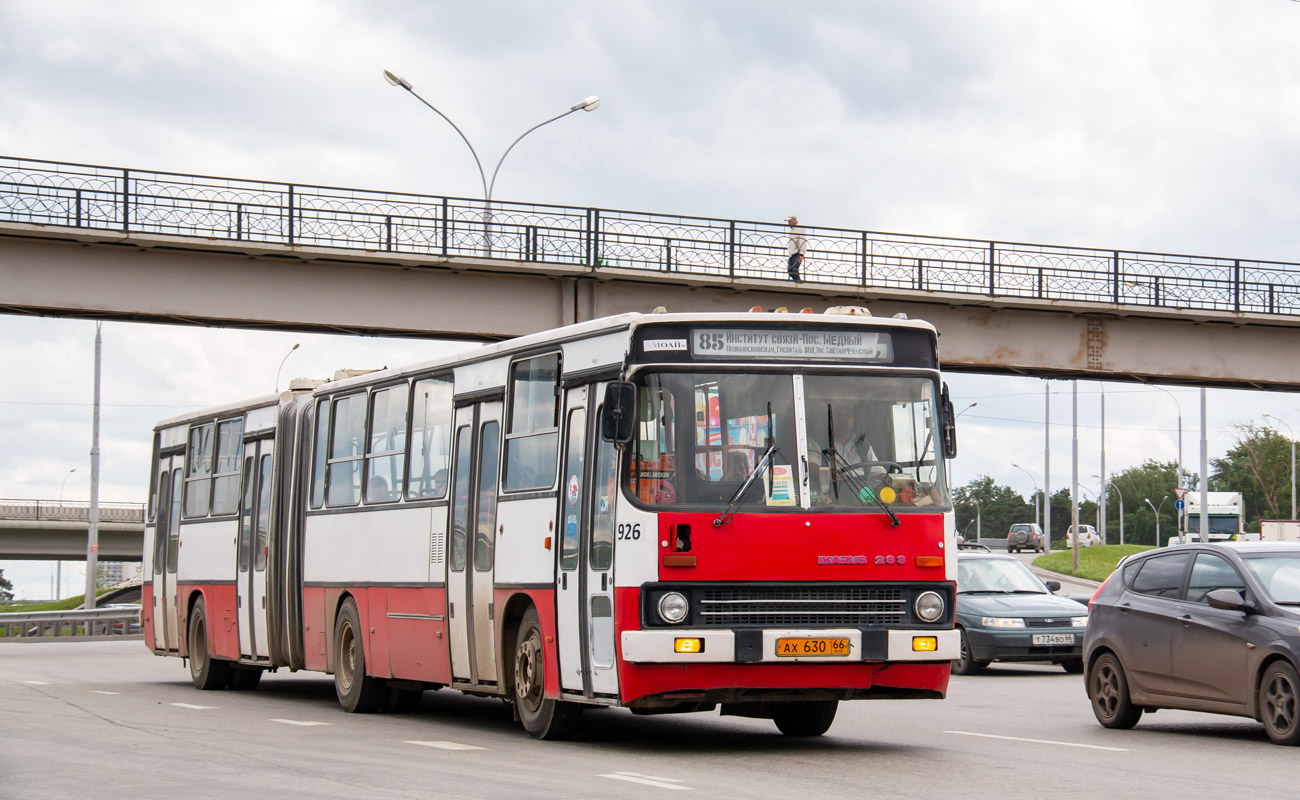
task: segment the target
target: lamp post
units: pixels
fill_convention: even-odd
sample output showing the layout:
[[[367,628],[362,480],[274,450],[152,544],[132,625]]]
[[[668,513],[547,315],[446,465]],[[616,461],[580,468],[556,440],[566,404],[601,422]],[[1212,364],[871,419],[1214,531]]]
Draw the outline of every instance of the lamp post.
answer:
[[[279,381],[281,372],[284,364],[290,355],[300,347],[300,343],[295,343],[285,355],[279,365],[277,372],[275,388],[275,392],[279,394]]]
[[[948,459],[947,464],[949,487],[950,494],[955,487],[955,483],[953,481],[952,459]],[[959,417],[977,405],[978,405],[978,401],[970,403],[953,417],[954,424]]]
[[[1143,498],[1149,507],[1155,512],[1156,518],[1156,546],[1160,546],[1160,510],[1162,509],[1164,502],[1168,499],[1167,495],[1163,497],[1161,502],[1158,507],[1156,505],[1152,504],[1149,498]]]
[[[1174,401],[1178,412],[1178,432],[1177,485],[1180,490],[1183,486],[1182,449],[1182,423],[1181,406],[1177,399],[1172,393],[1160,386],[1153,386],[1158,390],[1164,393]]]
[[[1296,481],[1296,443],[1294,431],[1291,426],[1280,418],[1266,412],[1263,416],[1274,420],[1286,426],[1288,431],[1291,435],[1291,512],[1290,519],[1295,520],[1297,508]]]
[[[485,242],[488,256],[492,255],[492,243],[490,231],[492,194],[499,169],[511,150],[526,136],[537,129],[580,110],[591,112],[599,107],[601,100],[595,96],[590,96],[575,104],[568,110],[533,126],[517,137],[505,151],[497,162],[489,181],[479,158],[470,141],[454,122],[415,91],[409,82],[388,70],[384,70],[383,77],[391,85],[399,87],[405,90],[445,120],[455,129],[470,150],[480,174],[485,202]]]
[[[977,543],[982,543],[982,526],[980,504],[978,499],[971,497],[976,506],[977,515],[976,519],[977,539],[976,538]]]
[[[1017,464],[1014,463],[1010,465],[1025,473],[1031,480],[1035,488],[1035,524],[1040,524],[1039,509],[1039,498],[1040,490],[1036,481],[1029,471]]]
[[[1104,485],[1114,489],[1117,493],[1119,498],[1120,538],[1120,544],[1124,545],[1124,504],[1122,492],[1117,485],[1110,481],[1106,481]],[[1092,477],[1100,477],[1097,474]]]
[[[61,484],[59,496],[59,502],[62,503],[63,499],[64,491],[67,481],[70,477],[76,470],[75,468],[71,468],[63,480]]]

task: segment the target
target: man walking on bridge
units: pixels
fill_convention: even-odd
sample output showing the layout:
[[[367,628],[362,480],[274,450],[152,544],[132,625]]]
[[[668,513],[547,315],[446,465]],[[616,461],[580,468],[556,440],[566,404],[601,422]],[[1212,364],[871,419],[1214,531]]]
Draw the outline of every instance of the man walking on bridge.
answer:
[[[797,215],[791,214],[786,219],[789,229],[788,254],[787,269],[790,279],[798,283],[801,279],[800,269],[807,246],[804,229],[799,226]]]

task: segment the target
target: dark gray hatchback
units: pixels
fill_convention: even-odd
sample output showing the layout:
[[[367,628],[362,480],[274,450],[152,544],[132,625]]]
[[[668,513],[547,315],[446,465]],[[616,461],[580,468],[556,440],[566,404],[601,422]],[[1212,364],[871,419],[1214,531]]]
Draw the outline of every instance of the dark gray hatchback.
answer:
[[[1286,745],[1300,744],[1300,677],[1296,671],[1300,649],[1300,543],[1242,543],[1184,545],[1154,550],[1126,558],[1093,597],[1085,637],[1086,690],[1099,723],[1110,728],[1132,728],[1145,711],[1172,708],[1252,717],[1262,722],[1271,741]]]

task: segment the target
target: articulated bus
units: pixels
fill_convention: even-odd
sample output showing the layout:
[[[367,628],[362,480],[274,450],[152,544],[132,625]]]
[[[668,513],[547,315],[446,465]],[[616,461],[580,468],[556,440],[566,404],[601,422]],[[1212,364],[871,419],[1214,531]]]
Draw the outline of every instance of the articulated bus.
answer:
[[[935,328],[918,320],[873,318],[860,307],[836,307],[824,313],[651,313],[605,317],[405,368],[336,375],[330,382],[295,381],[289,391],[164,421],[156,427],[145,553],[144,639],[154,653],[186,659],[196,688],[253,689],[264,672],[282,668],[332,673],[340,704],[350,712],[411,710],[425,691],[443,688],[507,699],[530,736],[569,737],[588,706],[623,706],[638,714],[704,711],[772,719],[785,735],[820,735],[830,728],[839,700],[944,697],[960,638],[954,628],[955,530],[944,465],[956,453],[954,414],[938,369]]]

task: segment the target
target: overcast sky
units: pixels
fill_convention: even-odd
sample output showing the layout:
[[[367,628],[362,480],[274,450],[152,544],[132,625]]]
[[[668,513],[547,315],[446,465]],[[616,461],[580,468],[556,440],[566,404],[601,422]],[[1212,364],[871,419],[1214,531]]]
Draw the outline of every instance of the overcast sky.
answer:
[[[815,2],[339,2],[31,2],[0,0],[0,154],[113,166],[461,196],[480,195],[480,177],[464,144],[444,121],[380,77],[385,67],[403,76],[468,135],[489,171],[516,135],[595,93],[603,104],[534,133],[513,151],[494,188],[498,199],[771,221],[796,211],[806,225],[1286,261],[1300,261],[1300,171],[1300,3],[1283,0],[923,0]],[[395,365],[443,354],[451,344],[105,323],[101,501],[145,499],[152,424],[170,415],[271,391],[283,356],[298,342],[280,377],[329,375],[335,368]],[[0,498],[88,499],[94,323],[0,315]],[[1052,387],[1052,487],[1071,481],[1070,383],[954,374],[948,378],[961,419],[957,483],[986,473],[1028,495],[1034,485],[1016,462],[1043,484],[1043,386]],[[1194,471],[1199,460],[1199,392],[1110,383],[1107,387],[1107,472],[1155,459],[1176,460],[1180,404],[1184,462]],[[1232,426],[1272,412],[1300,430],[1300,396],[1213,390],[1208,393],[1210,457],[1231,447]],[[1095,492],[1100,452],[1100,382],[1079,383],[1080,478]],[[43,563],[0,562],[25,597],[48,596],[51,568]],[[75,567],[63,571],[71,594],[84,585]]]

